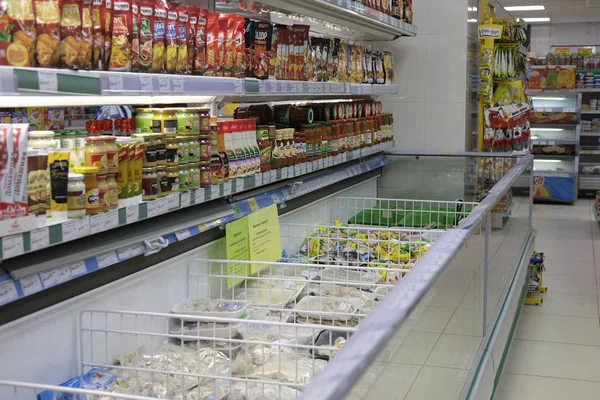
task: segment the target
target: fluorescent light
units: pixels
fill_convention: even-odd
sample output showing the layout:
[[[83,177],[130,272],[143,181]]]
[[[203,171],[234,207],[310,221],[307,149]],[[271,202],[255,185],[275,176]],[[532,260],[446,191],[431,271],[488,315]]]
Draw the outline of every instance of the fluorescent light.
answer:
[[[564,101],[568,99],[564,97],[532,97],[533,100],[540,100],[557,101]]]
[[[533,5],[529,6],[510,6],[505,7],[503,8],[507,11],[530,11],[545,10],[545,7],[542,5]]]
[[[555,132],[564,131],[564,129],[560,128],[532,128],[529,130],[533,131],[548,132]]]
[[[536,17],[534,18],[522,18],[524,22],[548,22],[552,20],[548,17]]]
[[[552,159],[548,160],[542,159],[537,159],[539,160],[535,160],[535,162],[546,163],[559,163],[563,162],[562,160],[558,160]]]
[[[476,23],[479,21],[476,19],[468,19],[468,23]]]
[[[476,7],[468,7],[468,11],[471,12],[477,12],[478,10],[478,8]]]

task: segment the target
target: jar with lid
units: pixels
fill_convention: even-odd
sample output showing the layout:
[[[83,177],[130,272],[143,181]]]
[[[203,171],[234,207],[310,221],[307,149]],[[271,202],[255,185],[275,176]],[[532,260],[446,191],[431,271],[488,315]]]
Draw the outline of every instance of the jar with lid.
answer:
[[[170,192],[168,181],[168,175],[167,177],[166,167],[160,166],[156,167],[156,172],[158,184],[158,191],[157,196],[158,198],[167,196]]]
[[[176,112],[177,124],[177,133],[182,134],[200,134],[200,124],[198,112],[200,110],[196,108],[184,108],[180,109]]]
[[[29,148],[36,149],[47,149],[56,148],[56,143],[54,139],[55,133],[52,131],[30,131],[28,134],[28,140],[27,144]]]
[[[115,174],[110,173],[106,175],[106,181],[108,190],[104,198],[106,204],[107,209],[118,209],[118,186],[115,179]]]
[[[210,137],[206,135],[201,135],[199,138],[199,161],[202,162],[210,162],[212,153],[212,147],[210,139]]]
[[[187,144],[188,152],[188,162],[199,162],[200,160],[200,144],[198,140],[197,136],[196,136],[188,135],[190,136],[186,136],[185,135]]]
[[[190,172],[188,164],[180,164],[178,168],[179,174],[179,191],[181,192],[188,191],[189,189],[191,179]]]
[[[211,122],[210,109],[206,108],[199,108],[198,111],[199,128],[199,132],[203,134],[209,134],[211,131]]]
[[[157,176],[156,167],[145,167],[142,171],[142,199],[145,201],[151,200],[155,200],[158,196],[158,181]]]
[[[274,156],[276,154],[280,161],[278,168],[286,167],[288,166],[287,153],[285,149],[285,145],[284,138],[285,129],[276,129],[276,145],[273,151]]]
[[[200,166],[200,186],[204,188],[204,187],[208,187],[212,185],[212,169],[210,164],[208,163],[201,163]]]
[[[179,159],[178,164],[185,164],[189,162],[189,144],[186,136],[179,135],[177,136],[178,144],[178,157]]]
[[[167,163],[165,164],[169,167],[171,166],[175,166],[179,165],[178,138],[170,136],[172,137],[167,137],[166,144],[166,159]]]
[[[74,172],[83,176],[83,182],[85,186],[85,215],[94,215],[98,213],[99,209],[99,192],[97,176],[98,169],[95,167],[87,167],[78,167],[74,168]]]
[[[167,154],[166,139],[166,135],[157,133],[158,134],[153,134],[155,142],[156,154],[156,160],[157,166],[165,166],[166,168],[167,162]]]
[[[136,132],[141,133],[152,133],[152,122],[154,115],[154,110],[151,108],[139,108],[135,109],[136,113],[135,122]]]
[[[199,189],[201,186],[201,180],[200,163],[190,163],[188,172],[190,177],[189,189]]]
[[[332,156],[336,156],[340,153],[339,142],[339,125],[334,123],[330,123],[329,128],[331,132],[330,138],[331,154]]]
[[[152,123],[152,133],[177,134],[177,113],[175,109],[155,109],[153,114]]]
[[[179,191],[179,169],[176,165],[171,167],[167,167],[166,171],[167,175],[167,183],[169,191],[169,193],[178,193]]]
[[[294,129],[292,128],[288,128],[290,129],[286,129],[286,142],[287,153],[289,161],[289,165],[294,165],[298,163],[296,148],[294,138]]]
[[[98,136],[94,137],[90,137],[86,138],[86,147],[84,148],[85,162],[86,166],[98,168],[98,173],[103,175],[107,173],[108,169],[108,160],[104,144],[104,140],[102,136]]]
[[[143,167],[154,167],[157,165],[156,152],[156,143],[153,134],[136,134],[132,136],[135,138],[139,138],[143,139],[144,152],[143,153]]]
[[[107,194],[109,190],[108,184],[106,178],[106,174],[102,174],[98,173],[97,178],[98,185],[99,201],[99,205],[98,212],[101,213],[106,212],[109,208],[106,201]]]
[[[118,149],[116,145],[116,137],[112,136],[101,136],[104,140],[104,146],[106,151],[107,159],[107,172],[115,174],[118,172],[119,161],[118,156]]]
[[[84,175],[77,173],[69,173],[68,176],[67,201],[68,209],[68,218],[78,218],[84,216],[86,213],[85,200],[86,190],[86,186],[84,182]]]

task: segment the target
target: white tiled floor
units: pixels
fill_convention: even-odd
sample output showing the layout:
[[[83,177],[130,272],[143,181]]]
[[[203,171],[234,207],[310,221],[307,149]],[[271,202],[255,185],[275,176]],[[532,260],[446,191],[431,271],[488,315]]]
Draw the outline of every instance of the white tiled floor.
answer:
[[[573,206],[536,205],[534,209],[534,226],[538,231],[535,250],[546,252],[544,283],[549,289],[542,306],[524,306],[511,348],[494,400],[528,400],[534,398],[542,398],[546,400],[563,400],[567,398],[588,399],[600,399],[600,317],[598,305],[598,285],[600,281],[600,225],[593,218],[591,200],[580,200]]]

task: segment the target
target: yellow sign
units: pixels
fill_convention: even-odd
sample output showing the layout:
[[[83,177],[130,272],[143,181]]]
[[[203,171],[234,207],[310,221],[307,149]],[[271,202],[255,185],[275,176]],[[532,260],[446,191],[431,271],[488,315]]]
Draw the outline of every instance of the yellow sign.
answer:
[[[558,48],[555,50],[555,54],[558,55],[569,55],[570,53],[570,49],[568,48]]]
[[[583,55],[593,55],[593,49],[589,48],[579,48],[578,50],[578,54]]]
[[[273,262],[279,260],[282,255],[282,251],[280,237],[278,214],[276,205],[272,205],[257,212],[253,213],[248,216],[248,230],[250,261],[260,261]],[[265,267],[258,265],[252,265],[250,273],[253,274]]]
[[[226,254],[228,260],[238,260],[245,261],[249,260],[248,220],[248,217],[244,217],[226,224]],[[227,263],[228,274],[231,278],[227,279],[228,289],[244,281],[248,275],[248,264],[242,263]]]
[[[485,24],[487,25],[480,25],[478,29],[479,35],[479,39],[483,39],[488,38],[496,39],[501,38],[503,26],[501,25],[489,24]]]

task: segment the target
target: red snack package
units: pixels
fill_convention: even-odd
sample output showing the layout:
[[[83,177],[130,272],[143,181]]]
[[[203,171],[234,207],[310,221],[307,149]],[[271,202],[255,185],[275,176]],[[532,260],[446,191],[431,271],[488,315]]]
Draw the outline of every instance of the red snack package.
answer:
[[[308,50],[308,46],[309,34],[310,26],[306,25],[293,25],[293,31],[296,32],[295,43],[295,55],[294,78],[296,80],[300,80],[302,81],[307,80],[307,75],[305,67],[305,60]]]
[[[174,3],[168,3],[166,32],[165,37],[166,54],[165,67],[167,73],[176,73],[177,55],[177,9],[178,5]]]
[[[154,26],[153,39],[152,62],[152,72],[159,73],[164,72],[166,55],[165,46],[166,19],[167,17],[167,5],[166,0],[156,0],[154,11]]]
[[[219,61],[219,49],[218,45],[219,23],[219,14],[210,12],[207,14],[206,35],[206,62],[205,75],[210,76],[217,76]]]
[[[14,200],[13,196],[14,186],[14,165],[13,160],[14,156],[13,151],[13,128],[11,124],[0,124],[0,220],[7,219],[13,206]]]
[[[139,56],[140,51],[139,42],[139,0],[132,0],[131,8],[132,12],[132,24],[131,47],[131,71],[139,71],[139,65],[140,61]]]
[[[177,16],[178,18],[176,27],[177,33],[177,49],[176,72],[180,74],[187,74],[192,72],[187,70],[188,50],[188,35],[189,15],[188,6],[181,4],[177,6]]]
[[[234,76],[235,52],[235,16],[231,15],[227,15],[225,32],[224,45],[224,57],[221,62],[222,68],[223,76],[228,77]]]
[[[189,20],[187,38],[187,61],[186,70],[189,74],[193,71],[194,63],[194,49],[195,45],[197,24],[199,9],[192,7],[188,7]]]
[[[0,65],[25,66],[30,67],[34,65],[35,57],[35,43],[37,35],[36,30],[35,17],[32,0],[24,0],[16,2],[8,2],[0,1]]]
[[[58,0],[35,0],[36,26],[37,33],[36,52],[36,61],[38,66],[45,67],[57,67],[59,64],[59,53],[58,49],[60,41],[60,8]]]
[[[60,68],[78,69],[78,59],[81,37],[81,13],[79,0],[62,0],[61,24],[60,33],[61,40],[59,46]]]
[[[288,36],[287,65],[287,75],[286,79],[293,80],[295,79],[296,61],[296,44],[298,32],[292,29],[288,32]]]
[[[132,27],[133,23],[132,14],[131,0],[114,0],[113,8],[112,37],[112,46],[110,60],[108,69],[112,71],[131,71],[131,45]]]
[[[224,65],[226,53],[226,40],[228,24],[229,16],[226,14],[219,14],[218,24],[217,39],[217,50],[218,54],[217,59],[217,76],[224,76]]]
[[[135,69],[144,72],[149,72],[152,70],[153,52],[154,13],[154,0],[139,0],[139,12],[137,22],[138,26],[139,46],[139,51],[138,62]]]
[[[206,70],[207,61],[206,56],[206,32],[208,15],[208,11],[204,9],[200,9],[198,12],[198,16],[196,28],[196,35],[194,45],[194,66],[193,70],[195,74],[204,74]]]
[[[107,69],[109,62],[112,49],[112,27],[113,19],[112,15],[113,13],[113,9],[112,4],[113,0],[105,0],[104,7],[105,11],[104,16],[104,65],[104,69]]]
[[[105,23],[105,15],[104,0],[92,0],[92,33],[93,37],[92,54],[92,64],[91,68],[95,70],[102,70],[104,66],[104,55],[105,49],[104,45],[105,37],[105,31],[104,27]]]
[[[280,40],[279,34],[282,29],[281,25],[275,24],[272,29],[272,41],[270,57],[269,76],[270,79],[275,79],[276,72],[276,64],[278,59],[277,55],[278,47]]]
[[[81,9],[81,35],[79,52],[78,57],[78,61],[80,69],[90,69],[92,61],[92,44],[93,40],[92,25],[92,0],[84,0]]]
[[[243,78],[245,76],[246,66],[246,58],[245,39],[244,30],[245,22],[244,17],[236,16],[235,19],[234,32],[235,30],[234,51],[234,70],[232,76],[239,78]]]
[[[253,68],[255,77],[259,79],[268,79],[270,60],[272,25],[270,23],[262,22],[258,22],[255,29],[253,43],[252,42],[254,57]]]

